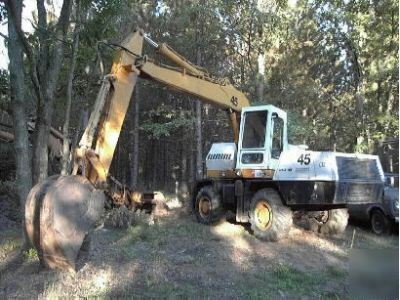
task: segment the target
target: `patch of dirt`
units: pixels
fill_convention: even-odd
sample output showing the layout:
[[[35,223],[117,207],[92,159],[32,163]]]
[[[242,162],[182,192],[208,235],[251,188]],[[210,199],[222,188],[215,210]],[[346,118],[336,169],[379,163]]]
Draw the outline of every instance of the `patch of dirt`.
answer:
[[[398,236],[377,237],[365,229],[349,226],[343,235],[332,238],[323,237],[293,226],[287,239],[276,243],[263,242],[251,235],[245,226],[226,221],[214,226],[207,226],[196,223],[193,216],[188,216],[182,207],[176,206],[166,215],[137,221],[127,229],[112,229],[101,226],[95,229],[91,236],[91,244],[88,252],[81,256],[78,264],[79,268],[75,275],[41,269],[37,259],[25,259],[16,267],[0,275],[0,298],[9,297],[36,297],[43,298],[59,296],[76,296],[81,297],[92,296],[158,298],[220,298],[224,299],[251,298],[323,298],[327,297],[349,298],[349,266],[350,248],[355,230],[353,245],[354,249],[387,248],[398,252]]]

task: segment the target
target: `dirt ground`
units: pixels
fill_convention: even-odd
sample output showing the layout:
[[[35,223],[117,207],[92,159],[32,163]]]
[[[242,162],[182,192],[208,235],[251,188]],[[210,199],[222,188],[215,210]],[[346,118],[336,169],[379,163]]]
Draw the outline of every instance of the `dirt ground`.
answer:
[[[262,242],[251,235],[245,226],[226,221],[214,226],[205,226],[195,222],[194,218],[178,207],[171,210],[168,215],[156,218],[145,216],[135,217],[133,225],[126,229],[108,228],[101,224],[95,229],[91,236],[90,250],[79,258],[78,269],[74,275],[41,269],[35,251],[24,252],[22,259],[12,260],[20,244],[19,233],[14,227],[2,230],[0,234],[0,298],[51,298],[63,296],[88,297],[86,296],[144,298],[205,298],[236,299],[240,298],[309,299],[331,298],[336,299],[353,298],[351,285],[352,271],[350,265],[356,251],[378,250],[379,253],[390,253],[394,258],[385,256],[385,260],[398,258],[398,235],[379,237],[369,232],[368,228],[361,228],[349,225],[344,235],[332,238],[322,237],[295,227],[291,230],[289,238],[277,243]],[[398,299],[398,259],[394,269],[380,274],[389,286],[383,290],[388,299]]]

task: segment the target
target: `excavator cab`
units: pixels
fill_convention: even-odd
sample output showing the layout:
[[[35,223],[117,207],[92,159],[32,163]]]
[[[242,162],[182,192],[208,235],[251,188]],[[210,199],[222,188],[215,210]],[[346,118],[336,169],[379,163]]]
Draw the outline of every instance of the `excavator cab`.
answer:
[[[243,176],[244,178],[267,177],[272,178],[274,171],[277,167],[281,153],[288,149],[287,134],[287,116],[286,112],[272,105],[263,105],[261,106],[247,107],[243,108],[241,115],[241,120],[238,143],[217,143],[213,144],[206,158],[206,173],[208,177],[215,178],[235,178]]]
[[[236,169],[276,169],[281,152],[287,149],[288,145],[287,140],[287,113],[272,105],[264,105],[260,106],[244,108],[242,112],[242,121],[240,129],[240,134],[238,146],[238,153],[236,163]]]

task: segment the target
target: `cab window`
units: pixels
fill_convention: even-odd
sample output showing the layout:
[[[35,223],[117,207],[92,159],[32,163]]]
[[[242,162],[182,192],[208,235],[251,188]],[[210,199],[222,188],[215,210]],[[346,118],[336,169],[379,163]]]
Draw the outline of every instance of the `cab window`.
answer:
[[[265,144],[265,137],[267,117],[268,111],[254,111],[252,112],[245,112],[245,120],[243,136],[242,145],[243,148],[263,148]]]

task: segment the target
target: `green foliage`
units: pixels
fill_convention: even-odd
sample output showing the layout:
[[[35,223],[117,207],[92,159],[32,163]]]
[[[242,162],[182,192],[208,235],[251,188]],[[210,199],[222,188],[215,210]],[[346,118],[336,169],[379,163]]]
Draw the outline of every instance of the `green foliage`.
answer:
[[[7,17],[7,10],[5,4],[6,3],[0,2],[0,22],[3,22]]]
[[[193,118],[189,119],[182,117],[178,117],[166,123],[156,123],[149,121],[144,122],[141,126],[141,129],[145,131],[148,135],[156,139],[160,139],[159,138],[164,136],[165,137],[169,136],[177,130],[185,128],[185,127],[193,125],[194,120]]]
[[[291,143],[308,144],[313,150],[326,150],[372,152],[375,141],[399,135],[398,32],[398,2],[393,0],[371,1],[308,0],[282,1],[173,0],[94,0],[82,0],[83,21],[74,84],[74,103],[72,107],[71,127],[77,130],[81,126],[82,110],[91,108],[99,88],[99,79],[110,70],[114,51],[98,42],[107,41],[118,43],[135,28],[142,28],[154,41],[166,43],[194,63],[199,65],[217,77],[225,77],[246,93],[253,104],[273,104],[289,112],[289,137]],[[146,155],[139,165],[144,185],[152,178],[155,189],[164,187],[156,174],[171,174],[173,169],[187,169],[178,176],[189,178],[194,176],[193,157],[195,151],[187,145],[196,145],[194,120],[195,114],[194,97],[165,90],[163,86],[140,83],[140,155]],[[232,140],[225,112],[203,105],[202,114],[203,155],[207,152],[211,142]],[[127,174],[129,165],[124,163],[132,150],[130,138],[132,120],[129,115],[125,123],[126,131],[121,133],[117,160],[121,174]],[[61,127],[64,115],[65,100],[62,96],[57,99],[53,127]],[[7,74],[0,73],[1,106],[9,101],[8,94],[2,83],[8,81]],[[144,52],[160,63],[173,64],[146,46]],[[60,95],[64,94],[68,64],[64,64],[59,90]],[[38,30],[26,36],[35,49],[37,45]],[[28,82],[27,98],[33,98],[32,84]],[[71,55],[67,48],[64,55]],[[70,33],[66,42],[71,42]],[[162,144],[153,141],[162,140]]]
[[[140,129],[144,131],[149,137],[156,139],[163,137],[167,137],[175,133],[179,130],[183,130],[188,127],[192,126],[194,122],[194,117],[192,116],[186,111],[179,109],[175,109],[169,106],[163,104],[154,109],[147,112],[148,119],[141,124]]]
[[[304,118],[303,118],[296,112],[294,112],[288,111],[288,137],[289,143],[294,144],[301,144],[305,141],[306,141],[308,137],[312,131],[312,127],[307,122]]]
[[[36,250],[37,249],[31,248],[23,252],[23,255],[25,259],[30,260],[36,259],[38,258],[38,254]]]

